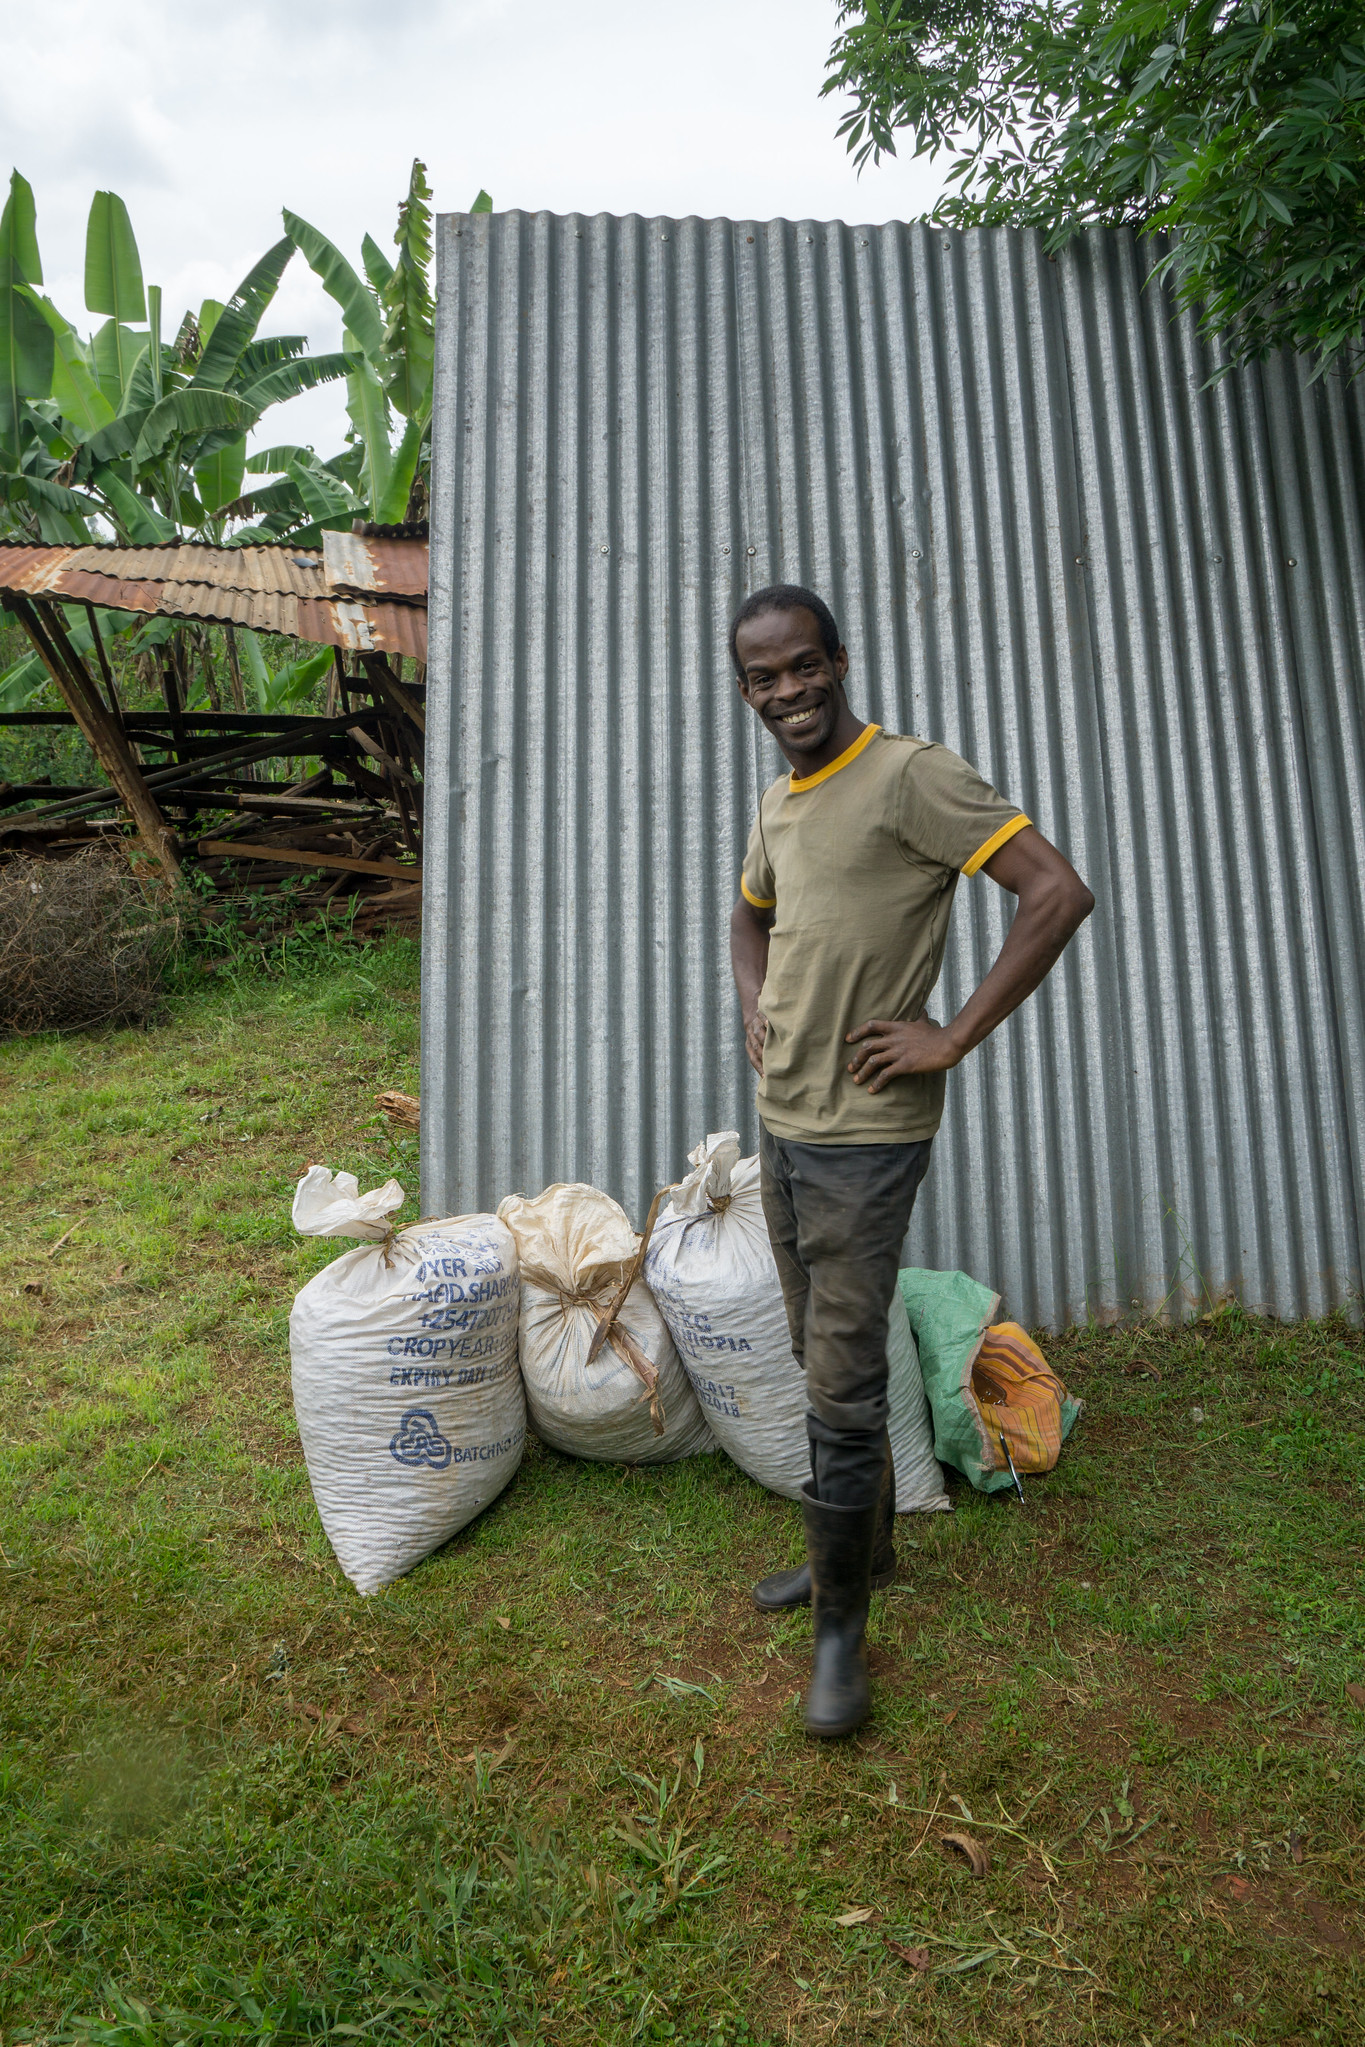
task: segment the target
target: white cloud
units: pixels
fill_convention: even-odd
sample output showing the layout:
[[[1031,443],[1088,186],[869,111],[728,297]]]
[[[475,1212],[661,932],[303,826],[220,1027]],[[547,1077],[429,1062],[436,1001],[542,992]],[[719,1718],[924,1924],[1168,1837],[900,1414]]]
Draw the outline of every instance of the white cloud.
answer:
[[[164,286],[167,331],[206,295],[223,299],[279,233],[282,204],[308,217],[357,262],[365,230],[387,247],[414,154],[427,163],[438,210],[464,209],[483,185],[500,209],[876,221],[922,214],[942,187],[941,175],[925,163],[898,160],[857,179],[836,132],[837,107],[818,95],[835,20],[834,0],[695,0],[686,8],[642,0],[403,0],[239,1],[231,8],[147,0],[44,0],[41,6],[5,0],[0,125],[11,159],[34,186],[49,290],[70,317],[82,321],[84,222],[94,189],[113,188],[128,201],[148,280]],[[306,332],[315,350],[339,344],[336,310],[296,256],[267,323],[272,330]],[[344,406],[336,389],[313,393],[270,415],[268,437],[309,439],[330,453],[344,432]]]

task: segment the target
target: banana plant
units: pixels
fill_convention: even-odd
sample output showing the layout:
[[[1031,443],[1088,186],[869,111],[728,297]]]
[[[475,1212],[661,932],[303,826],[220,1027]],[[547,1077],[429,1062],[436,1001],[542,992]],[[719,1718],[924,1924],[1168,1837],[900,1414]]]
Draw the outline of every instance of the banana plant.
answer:
[[[161,292],[144,285],[140,255],[125,204],[113,192],[96,193],[88,220],[84,273],[86,310],[103,321],[87,339],[39,289],[43,282],[32,191],[16,170],[0,225],[0,529],[52,541],[87,541],[98,533],[138,545],[188,536],[220,544],[226,539],[245,476],[247,436],[270,406],[354,372],[355,360],[345,351],[310,357],[305,336],[260,337],[258,330],[296,246],[286,235],[255,264],[226,304],[210,300],[184,316],[173,343],[163,338]]]
[[[314,541],[325,527],[350,526],[356,517],[385,525],[424,517],[428,503],[434,351],[434,303],[431,286],[432,236],[431,192],[421,159],[413,162],[408,191],[399,207],[393,263],[367,233],[361,244],[362,275],[321,231],[286,208],[283,214],[287,234],[343,313],[349,431],[342,454],[324,462],[296,446],[262,450],[247,462],[247,473],[275,479],[249,491],[234,509],[260,522],[233,537]],[[491,199],[481,190],[471,211],[491,211]]]
[[[29,652],[0,670],[0,714],[26,711],[48,686],[48,672],[37,652]],[[95,615],[101,639],[111,657],[120,657],[129,650],[140,651],[142,643],[138,636],[144,629],[144,621],[134,614],[96,607]],[[88,616],[72,607],[66,617],[68,637],[75,649],[83,658],[93,653],[94,635]]]
[[[237,628],[236,640],[244,676],[254,695],[256,709],[262,713],[290,712],[311,699],[316,683],[333,667],[333,654],[330,647],[301,654],[288,660],[273,671],[268,667],[259,635],[248,628]]]

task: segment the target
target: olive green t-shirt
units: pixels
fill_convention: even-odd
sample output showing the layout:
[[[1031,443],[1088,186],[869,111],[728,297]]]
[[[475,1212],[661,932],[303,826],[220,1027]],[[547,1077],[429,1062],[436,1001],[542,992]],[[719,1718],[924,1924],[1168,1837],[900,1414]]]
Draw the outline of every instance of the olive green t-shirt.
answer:
[[[752,906],[774,910],[767,970],[758,1005],[768,1021],[758,1102],[761,1120],[774,1135],[804,1142],[847,1144],[915,1141],[933,1136],[942,1116],[945,1074],[897,1076],[874,1097],[848,1073],[847,1032],[870,1020],[913,1020],[921,1014],[940,973],[958,874],[972,874],[1029,821],[958,756],[940,745],[867,727],[837,761],[809,776],[784,775],[764,792],[748,845],[740,888]]]

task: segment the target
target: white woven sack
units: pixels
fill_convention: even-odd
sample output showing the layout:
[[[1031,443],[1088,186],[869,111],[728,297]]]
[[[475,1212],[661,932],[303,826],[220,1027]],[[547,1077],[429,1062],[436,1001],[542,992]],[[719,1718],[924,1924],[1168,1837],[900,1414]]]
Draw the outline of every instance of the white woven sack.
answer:
[[[713,1133],[688,1156],[694,1170],[677,1186],[655,1225],[645,1263],[645,1276],[701,1403],[702,1410],[719,1443],[740,1467],[769,1490],[794,1500],[810,1476],[804,1377],[792,1353],[788,1323],[761,1202],[759,1158],[741,1159],[737,1132]],[[893,1296],[888,1323],[890,1426],[898,1513],[948,1510],[941,1468],[933,1455],[932,1422],[912,1334],[898,1288]]]
[[[355,1176],[315,1166],[299,1181],[292,1219],[302,1234],[369,1238],[328,1265],[298,1292],[289,1318],[294,1403],[312,1490],[325,1532],[345,1573],[362,1594],[371,1594],[402,1575],[476,1517],[507,1485],[522,1459],[526,1406],[517,1361],[518,1273],[514,1241],[494,1216],[478,1214],[419,1223],[392,1234],[387,1219],[401,1206],[405,1192],[395,1180],[362,1197]]]
[[[498,1214],[516,1239],[521,1273],[520,1357],[531,1423],[542,1440],[565,1453],[596,1461],[654,1464],[714,1450],[714,1443],[660,1314],[643,1282],[635,1283],[618,1315],[611,1336],[590,1365],[587,1357],[601,1316],[619,1292],[639,1243],[623,1208],[600,1190],[574,1183],[554,1185],[534,1200],[512,1195],[499,1204]]]

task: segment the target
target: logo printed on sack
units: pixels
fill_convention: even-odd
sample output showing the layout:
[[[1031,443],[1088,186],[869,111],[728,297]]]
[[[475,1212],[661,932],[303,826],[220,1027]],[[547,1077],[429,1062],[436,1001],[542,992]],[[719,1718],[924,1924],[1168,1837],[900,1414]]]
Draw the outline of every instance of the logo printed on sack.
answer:
[[[426,1465],[435,1470],[445,1469],[452,1460],[452,1445],[440,1432],[434,1415],[428,1411],[412,1410],[402,1416],[400,1429],[390,1441],[391,1454],[399,1463],[411,1467]]]

